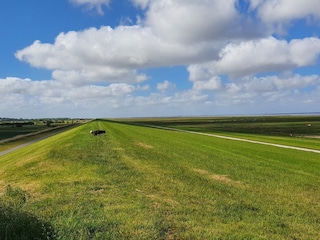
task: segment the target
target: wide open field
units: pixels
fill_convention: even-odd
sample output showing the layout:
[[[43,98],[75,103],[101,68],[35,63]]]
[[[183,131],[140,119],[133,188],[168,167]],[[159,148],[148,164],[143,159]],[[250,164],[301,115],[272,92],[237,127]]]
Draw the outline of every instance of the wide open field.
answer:
[[[320,154],[204,136],[182,132],[104,121],[94,121],[29,146],[7,155],[0,157],[0,239],[11,239],[13,235],[35,237],[44,236],[53,239],[320,239]],[[107,135],[93,137],[89,134],[90,130],[99,128],[107,130]]]

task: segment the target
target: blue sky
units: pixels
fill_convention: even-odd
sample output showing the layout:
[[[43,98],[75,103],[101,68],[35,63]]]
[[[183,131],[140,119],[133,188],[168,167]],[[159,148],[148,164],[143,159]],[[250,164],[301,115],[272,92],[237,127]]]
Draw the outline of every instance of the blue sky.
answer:
[[[320,92],[320,6],[317,0],[210,0],[57,0],[53,1],[35,0],[24,1],[12,0],[3,2],[0,11],[0,95],[2,99],[0,103],[0,117],[32,118],[55,117],[86,117],[95,118],[167,116],[273,114],[278,113],[319,112]]]

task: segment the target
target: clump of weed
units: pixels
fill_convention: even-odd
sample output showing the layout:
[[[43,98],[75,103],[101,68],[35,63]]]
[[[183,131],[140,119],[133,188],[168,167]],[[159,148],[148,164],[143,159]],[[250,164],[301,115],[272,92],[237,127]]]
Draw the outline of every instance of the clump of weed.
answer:
[[[27,200],[30,196],[27,192],[22,189],[18,187],[13,187],[10,185],[9,184],[6,188],[6,190],[2,198],[3,201],[12,207],[16,208],[20,208],[25,204]]]

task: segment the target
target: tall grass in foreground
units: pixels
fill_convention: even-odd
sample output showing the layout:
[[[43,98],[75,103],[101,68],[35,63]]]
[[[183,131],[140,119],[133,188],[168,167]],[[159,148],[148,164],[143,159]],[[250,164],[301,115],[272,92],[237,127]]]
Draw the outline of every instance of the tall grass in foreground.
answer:
[[[9,238],[23,219],[33,219],[34,224],[40,224],[49,233],[45,237],[53,239],[320,239],[320,154],[302,152],[241,142],[213,138],[185,133],[155,129],[101,121],[95,121],[50,138],[0,158],[0,219],[0,239]],[[94,137],[88,132],[95,128],[107,129],[107,135]],[[8,213],[22,219],[10,223],[4,216]],[[33,228],[27,227],[21,230],[27,231]]]

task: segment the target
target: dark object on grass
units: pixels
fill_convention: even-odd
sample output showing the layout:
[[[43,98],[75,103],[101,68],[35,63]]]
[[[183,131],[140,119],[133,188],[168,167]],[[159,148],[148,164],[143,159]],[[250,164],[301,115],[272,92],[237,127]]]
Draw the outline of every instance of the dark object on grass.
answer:
[[[106,132],[105,130],[92,130],[89,132],[95,136],[103,134],[107,133]]]

